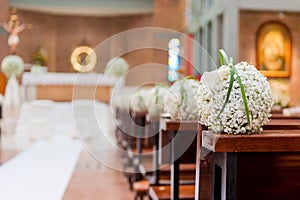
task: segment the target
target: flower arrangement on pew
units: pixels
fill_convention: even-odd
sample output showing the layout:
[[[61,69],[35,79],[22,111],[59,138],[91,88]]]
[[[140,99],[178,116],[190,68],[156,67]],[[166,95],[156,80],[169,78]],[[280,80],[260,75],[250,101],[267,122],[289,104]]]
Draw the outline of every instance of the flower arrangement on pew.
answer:
[[[164,108],[165,108],[165,112],[169,113],[173,119],[190,120],[198,120],[199,118],[198,112],[196,108],[197,104],[197,100],[193,97],[196,95],[198,87],[199,87],[199,82],[196,80],[185,77],[185,78],[182,79],[177,81],[170,87],[171,93],[171,94],[166,96]]]
[[[270,79],[269,82],[274,99],[274,106],[278,106],[282,108],[288,107],[290,102],[290,96],[288,82],[282,79]]]
[[[145,101],[145,105],[147,109],[147,111],[150,115],[152,117],[158,117],[163,113],[166,96],[170,95],[170,91],[168,87],[164,85],[160,84],[158,84],[156,85],[150,89],[149,90],[146,95]]]
[[[147,94],[149,90],[149,88],[138,88],[130,94],[129,99],[129,106],[132,111],[137,112],[145,112],[147,111],[147,107],[146,107],[145,103],[147,96]]]
[[[127,86],[123,88],[122,89],[120,92],[116,93],[112,96],[111,103],[111,105],[115,108],[117,108],[121,110],[129,110],[129,99],[135,88],[133,87]]]
[[[266,77],[263,76],[254,66],[244,62],[234,64],[232,58],[228,58],[224,51],[220,49],[219,53],[222,66],[217,70],[210,72],[205,72],[202,77],[200,85],[196,96],[200,117],[200,121],[209,128],[219,133],[222,132],[229,134],[250,134],[260,132],[262,131],[262,126],[269,121],[271,109],[273,103],[273,99],[270,87]]]

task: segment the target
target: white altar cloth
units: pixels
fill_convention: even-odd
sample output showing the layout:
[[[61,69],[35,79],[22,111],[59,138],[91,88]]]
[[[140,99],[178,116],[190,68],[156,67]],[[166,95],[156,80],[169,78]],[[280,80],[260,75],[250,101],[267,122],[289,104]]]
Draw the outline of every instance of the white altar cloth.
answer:
[[[125,77],[117,77],[100,73],[56,73],[52,72],[40,74],[37,74],[26,72],[22,74],[22,98],[26,101],[30,101],[36,99],[37,95],[37,86],[74,86],[75,91],[77,89],[76,86],[94,86],[95,88],[99,86],[108,86],[114,89],[115,92],[120,91],[124,87],[125,83]]]
[[[58,200],[62,199],[67,186],[77,163],[81,149],[81,146],[79,142],[68,138],[59,138],[48,141],[40,141],[34,144],[28,149],[7,162],[0,167],[0,200]]]
[[[116,83],[120,78],[99,73],[56,73],[52,72],[40,74],[35,74],[27,72],[24,72],[22,78],[22,85],[26,86],[43,85],[97,85],[105,85],[114,86]]]

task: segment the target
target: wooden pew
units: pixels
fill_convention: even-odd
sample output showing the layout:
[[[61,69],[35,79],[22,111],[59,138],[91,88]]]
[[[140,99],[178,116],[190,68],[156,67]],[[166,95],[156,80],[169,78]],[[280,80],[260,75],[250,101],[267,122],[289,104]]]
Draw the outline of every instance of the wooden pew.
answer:
[[[125,175],[128,181],[130,190],[134,189],[133,188],[132,183],[133,185],[134,168],[132,166],[132,161],[128,158],[127,149],[129,144],[130,146],[130,138],[128,134],[130,130],[130,114],[128,110],[124,109],[117,109],[116,115],[118,122],[118,126],[116,129],[116,137],[117,143],[121,150],[121,160],[123,164],[124,171],[124,175]]]
[[[272,119],[267,123],[263,126],[264,131],[265,130],[287,130],[296,129],[300,129],[300,118],[274,118],[276,119]]]
[[[160,147],[161,155],[160,159],[161,163],[167,162],[171,163],[171,185],[163,186],[159,185],[151,186],[150,189],[149,194],[152,199],[194,199],[194,194],[195,188],[194,181],[189,183],[193,184],[181,185],[180,182],[180,165],[184,163],[195,163],[196,159],[196,145],[197,121],[190,121],[166,120],[162,119],[160,129]]]
[[[116,133],[118,144],[122,150],[122,160],[124,169],[124,173],[128,180],[129,185],[131,190],[133,190],[133,182],[137,181],[142,179],[142,177],[138,170],[138,165],[141,160],[141,151],[142,153],[141,144],[141,138],[136,136],[144,134],[142,128],[145,124],[145,113],[137,113],[127,110],[118,110],[117,115],[119,122],[119,128],[117,128]]]
[[[148,113],[146,116],[146,123],[145,136],[152,140],[151,142],[152,144],[152,157],[146,161],[144,160],[140,163],[139,168],[140,171],[147,180],[149,180],[149,183],[158,185],[159,183],[159,175],[160,177],[159,168],[159,164],[158,160],[159,152],[159,117],[151,117]]]
[[[282,114],[275,113],[273,114],[272,115],[271,119],[288,119],[286,120],[291,119],[300,119],[300,116],[298,115],[284,115],[281,113]]]
[[[170,181],[171,177],[170,175],[171,167],[169,163],[167,164],[160,165],[159,160],[159,151],[160,147],[159,142],[159,124],[160,122],[159,117],[151,117],[148,113],[146,116],[146,122],[147,126],[145,130],[145,136],[152,140],[153,150],[151,159],[144,160],[143,159],[139,168],[141,172],[149,181],[151,185],[170,185]],[[195,168],[194,164],[188,164],[184,165],[180,165],[180,182],[183,183],[190,182],[194,177],[193,170],[194,172]]]
[[[132,189],[134,189],[133,184],[134,182],[139,181],[144,179],[142,172],[140,171],[140,167],[144,157],[147,157],[152,156],[153,150],[152,137],[148,138],[145,134],[146,118],[146,113],[144,112],[136,112],[132,111],[130,112],[129,127],[129,132],[127,133],[126,140],[127,144],[126,149],[128,160],[129,158],[130,165],[132,168],[132,173],[130,173],[130,181],[129,181],[131,190]],[[140,185],[135,184],[137,188],[140,188]],[[145,188],[144,186],[142,187]]]
[[[213,181],[212,180],[213,172],[212,157],[212,153],[208,150],[202,147],[202,136],[203,130],[207,130],[207,127],[206,127],[199,122],[198,124],[197,143],[196,167],[195,188],[195,199],[198,200],[211,200],[212,198]]]
[[[152,155],[152,151],[153,144],[152,137],[148,137],[145,132],[147,124],[146,119],[146,113],[144,112],[131,112],[131,117],[132,121],[130,129],[130,131],[132,135],[131,139],[132,144],[128,150],[132,152],[133,156],[137,158],[137,165],[141,164],[143,155]]]
[[[288,130],[285,125],[286,119],[275,123],[277,130],[270,126],[270,130],[264,130],[262,134],[248,135],[237,135],[215,134],[208,131],[204,131],[197,135],[202,135],[202,148],[212,152],[206,156],[211,166],[210,183],[211,189],[204,199],[267,199],[295,199],[299,198],[300,178],[300,130]],[[195,198],[200,199],[203,191],[200,183],[199,189],[199,195]],[[284,127],[280,128],[280,122]],[[295,126],[294,123],[291,127]]]

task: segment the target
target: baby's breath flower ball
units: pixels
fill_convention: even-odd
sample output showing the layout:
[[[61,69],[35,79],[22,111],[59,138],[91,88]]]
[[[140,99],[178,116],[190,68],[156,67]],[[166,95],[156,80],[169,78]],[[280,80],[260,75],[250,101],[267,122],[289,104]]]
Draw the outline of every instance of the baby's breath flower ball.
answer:
[[[199,116],[196,107],[197,102],[195,98],[194,98],[197,92],[197,90],[199,86],[199,82],[193,79],[190,79],[184,78],[176,82],[170,87],[171,93],[171,94],[166,97],[165,103],[164,107],[166,112],[170,114],[172,118],[176,119],[187,120],[198,120]]]
[[[156,86],[151,88],[148,92],[146,96],[145,103],[145,105],[150,116],[155,117],[159,117],[162,112],[163,114],[164,108],[164,104],[166,97],[167,96],[172,94],[169,93],[171,93],[170,89],[168,87],[161,85],[156,85]]]
[[[130,66],[129,65],[125,59],[120,57],[116,57],[112,59],[111,59],[107,64],[105,72],[106,75],[111,75],[115,76],[120,77],[124,75],[125,75],[128,70]]]
[[[147,110],[145,103],[145,99],[146,99],[149,88],[138,88],[138,89],[132,92],[129,96],[129,106],[132,111],[137,112],[146,112]]]
[[[3,72],[7,78],[9,78],[14,75],[14,76],[18,76],[21,75],[24,69],[24,63],[22,58],[16,55],[8,55],[10,56],[6,56],[2,61],[1,66],[2,73]]]
[[[233,134],[249,134],[261,132],[264,124],[269,121],[271,109],[273,103],[273,99],[269,84],[266,77],[265,77],[252,65],[245,62],[242,62],[235,65],[236,72],[240,77],[244,86],[250,115],[250,124],[248,123],[245,109],[239,84],[236,79],[238,77],[235,75],[232,89],[228,103],[221,114],[219,115],[226,98],[230,80],[230,67],[224,65],[214,72],[210,72],[206,75],[203,75],[196,97],[200,116],[200,121],[205,125],[217,132],[223,131],[224,133]]]

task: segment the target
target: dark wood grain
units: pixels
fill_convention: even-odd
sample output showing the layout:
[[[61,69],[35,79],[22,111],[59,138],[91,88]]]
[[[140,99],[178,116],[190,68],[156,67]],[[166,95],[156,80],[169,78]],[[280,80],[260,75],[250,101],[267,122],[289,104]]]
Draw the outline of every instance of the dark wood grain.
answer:
[[[299,199],[300,195],[300,190],[299,192],[300,184],[300,153],[292,153],[238,153],[237,178],[237,198],[241,200],[248,200],[283,199]]]

